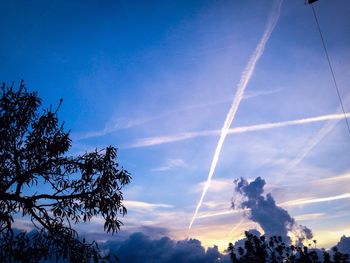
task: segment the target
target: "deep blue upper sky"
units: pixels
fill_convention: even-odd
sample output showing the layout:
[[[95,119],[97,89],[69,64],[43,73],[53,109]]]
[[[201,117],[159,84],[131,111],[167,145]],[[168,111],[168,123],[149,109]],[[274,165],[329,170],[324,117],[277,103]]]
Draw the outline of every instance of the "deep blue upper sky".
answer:
[[[207,136],[190,135],[186,140],[180,140],[184,133],[221,129],[242,73],[264,30],[274,1],[244,0],[178,1],[1,1],[0,6],[0,80],[9,83],[23,78],[29,90],[37,90],[46,106],[58,104],[59,98],[63,98],[63,105],[59,115],[73,135],[73,154],[112,144],[120,148],[120,163],[133,174],[132,186],[126,190],[130,213],[127,218],[126,228],[148,225],[167,226],[174,237],[181,238],[186,236],[187,227],[199,198],[218,139],[218,133]],[[349,206],[346,198],[326,202],[319,198],[339,197],[349,192],[349,158],[350,140],[343,119],[337,119],[229,135],[225,142],[212,185],[200,212],[211,213],[229,210],[233,189],[232,181],[241,176],[250,179],[260,176],[265,178],[278,203],[288,204],[284,207],[295,217],[310,227],[324,244],[331,243],[344,233],[349,235]],[[243,126],[293,120],[335,114],[339,105],[311,9],[301,1],[284,0],[280,18],[250,81],[231,128]],[[350,79],[350,1],[320,0],[315,4],[347,111]],[[229,232],[243,216],[239,214],[218,216],[196,221],[191,235],[199,238],[206,244],[219,243],[226,244],[228,239],[239,237],[243,231]],[[309,204],[287,203],[301,198],[316,201]],[[240,229],[255,226],[247,219]],[[170,227],[167,223],[175,218],[176,222]],[[97,222],[95,231],[102,230]]]

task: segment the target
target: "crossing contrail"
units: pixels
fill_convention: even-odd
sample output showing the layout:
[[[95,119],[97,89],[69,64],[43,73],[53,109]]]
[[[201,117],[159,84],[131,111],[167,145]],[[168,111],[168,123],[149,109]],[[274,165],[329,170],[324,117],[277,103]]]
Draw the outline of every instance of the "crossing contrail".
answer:
[[[326,202],[328,202],[345,199],[350,199],[350,192],[340,194],[331,196],[321,197],[315,197],[296,199],[287,201],[282,203],[278,203],[277,205],[282,207],[297,206]],[[218,211],[211,213],[206,213],[198,216],[197,219],[203,219],[212,217],[216,217],[234,214],[241,213],[242,211],[246,212],[250,210],[251,209],[228,209],[226,210]]]
[[[323,115],[312,117],[293,120],[265,123],[253,125],[246,126],[242,126],[229,129],[228,134],[242,133],[273,129],[277,128],[281,128],[289,126],[301,125],[305,124],[316,123],[326,121],[335,121],[340,120],[345,118],[344,113],[337,113],[331,114]],[[201,137],[210,136],[216,136],[220,134],[220,130],[207,130],[205,131],[199,131],[189,132],[178,134],[166,136],[153,137],[143,138],[132,144],[127,147],[132,148],[145,147],[170,143]],[[350,112],[346,113],[346,118],[350,118]]]
[[[213,158],[209,172],[207,181],[203,189],[202,194],[196,208],[188,229],[190,230],[195,219],[201,206],[206,193],[208,189],[217,164],[224,141],[227,135],[241,101],[244,95],[245,90],[249,81],[253,74],[257,63],[264,51],[265,46],[270,37],[273,30],[274,29],[280,15],[280,11],[282,3],[282,0],[278,0],[274,8],[264,33],[241,76],[231,107],[226,117],[223,127],[222,127],[220,136]]]
[[[330,118],[323,126],[312,138],[302,150],[296,158],[289,164],[284,172],[279,178],[277,182],[277,183],[283,180],[285,176],[303,161],[306,156],[308,156],[311,151],[321,142],[322,142],[325,137],[332,132],[340,120],[341,119]],[[346,96],[344,105],[346,105],[349,103],[350,99],[350,93]],[[342,106],[338,106],[337,110],[338,114],[332,116],[339,116],[342,109]],[[349,113],[345,112],[341,115],[343,115],[345,120],[350,117]]]

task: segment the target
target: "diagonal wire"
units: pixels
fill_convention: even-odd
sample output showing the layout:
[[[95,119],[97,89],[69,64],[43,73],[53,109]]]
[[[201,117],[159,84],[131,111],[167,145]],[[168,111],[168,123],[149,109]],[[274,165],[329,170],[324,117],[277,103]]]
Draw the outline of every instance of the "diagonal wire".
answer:
[[[338,86],[334,72],[333,67],[331,63],[327,48],[325,42],[320,26],[316,13],[316,12],[314,7],[312,3],[311,5],[313,13],[317,26],[321,39],[322,43],[326,56],[331,73],[334,83],[337,93],[345,119],[348,130],[350,135],[350,127],[349,122],[347,118],[347,114],[346,114],[343,102]]]

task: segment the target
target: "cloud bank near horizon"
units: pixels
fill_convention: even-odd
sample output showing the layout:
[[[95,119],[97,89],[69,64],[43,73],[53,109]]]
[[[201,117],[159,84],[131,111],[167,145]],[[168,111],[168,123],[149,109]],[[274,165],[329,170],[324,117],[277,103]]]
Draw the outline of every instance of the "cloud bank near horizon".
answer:
[[[156,263],[197,263],[195,262],[211,263],[218,262],[219,257],[221,262],[229,263],[230,261],[227,255],[224,255],[220,253],[217,246],[210,247],[206,250],[202,245],[200,241],[196,239],[192,239],[176,241],[166,236],[162,237],[159,239],[153,239],[140,232],[131,234],[125,241],[109,241],[101,245],[102,249],[117,255],[121,262],[138,263],[145,263],[149,262]]]
[[[231,262],[228,254],[219,251],[216,245],[211,246],[206,249],[199,240],[195,239],[175,240],[165,235],[161,237],[153,238],[141,232],[137,232],[130,234],[125,240],[111,240],[100,244],[100,246],[105,252],[109,252],[117,255],[121,262],[140,263],[150,262],[155,263],[195,263],[199,262],[210,263],[218,262],[218,258],[222,262],[227,263]],[[336,245],[341,253],[350,253],[350,237],[343,236]],[[235,241],[235,247],[244,245],[245,238]],[[261,235],[257,230],[249,230],[249,232],[256,235]]]

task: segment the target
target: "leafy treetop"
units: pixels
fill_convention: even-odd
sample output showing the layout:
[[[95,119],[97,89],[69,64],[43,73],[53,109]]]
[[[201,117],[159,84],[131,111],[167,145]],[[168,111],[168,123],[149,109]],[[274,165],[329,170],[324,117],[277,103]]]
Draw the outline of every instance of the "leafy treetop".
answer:
[[[125,215],[127,211],[122,202],[123,198],[122,190],[125,185],[129,184],[131,178],[129,173],[122,168],[118,168],[116,148],[110,146],[103,150],[91,152],[76,156],[65,156],[71,146],[70,134],[64,130],[64,125],[59,123],[57,112],[62,102],[62,98],[57,109],[40,110],[41,100],[36,92],[28,92],[22,81],[18,90],[4,84],[1,88],[0,109],[0,257],[12,261],[21,259],[21,253],[13,253],[17,251],[25,251],[29,252],[35,247],[39,257],[49,257],[53,256],[79,262],[87,262],[94,257],[96,261],[100,257],[96,248],[96,243],[87,244],[79,240],[77,233],[72,227],[72,223],[87,222],[94,216],[102,216],[105,222],[104,227],[105,231],[114,233],[118,231],[122,223],[118,218]],[[19,214],[29,218],[39,231],[30,238],[14,234],[13,226],[14,218]],[[36,262],[36,256],[26,258]]]

